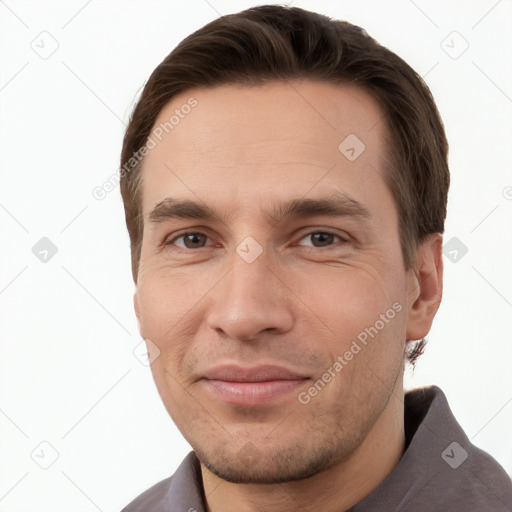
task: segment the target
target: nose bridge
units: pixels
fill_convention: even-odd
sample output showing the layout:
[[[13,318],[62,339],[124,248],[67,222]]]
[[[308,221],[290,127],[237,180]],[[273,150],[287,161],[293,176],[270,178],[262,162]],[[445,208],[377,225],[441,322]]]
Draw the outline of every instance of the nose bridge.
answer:
[[[271,269],[271,263],[265,255],[262,255],[253,261],[247,262],[236,253],[232,259],[230,272],[227,277],[224,299],[226,304],[229,304],[234,313],[238,308],[242,312],[244,316],[247,316],[251,309],[256,313],[263,314],[264,311],[268,309],[272,302],[278,303],[278,298],[275,294],[279,294],[274,282],[276,278]]]
[[[230,263],[232,278],[235,283],[246,281],[249,283],[252,281],[258,282],[261,277],[269,273],[272,273],[271,269],[272,263],[268,255],[268,251],[263,252],[263,247],[259,255],[255,253],[249,242],[244,241],[237,247],[236,254],[234,254]]]
[[[230,337],[241,340],[255,339],[263,331],[272,329],[278,332],[284,332],[292,327],[293,317],[284,287],[273,271],[271,258],[262,253],[254,259],[245,259],[244,254],[240,255],[237,251],[229,261],[229,271],[216,290],[209,316],[209,324],[211,328],[222,331]]]

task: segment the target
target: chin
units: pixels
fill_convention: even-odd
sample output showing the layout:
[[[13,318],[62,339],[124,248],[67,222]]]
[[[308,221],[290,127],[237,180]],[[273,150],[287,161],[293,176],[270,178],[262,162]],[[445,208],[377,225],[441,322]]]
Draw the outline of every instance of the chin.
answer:
[[[303,446],[285,447],[279,448],[271,447],[265,451],[258,449],[253,443],[249,442],[237,452],[233,447],[220,449],[207,453],[199,449],[195,449],[196,454],[201,462],[209,471],[225,481],[240,484],[276,484],[301,480],[309,478],[335,465],[336,454],[324,446],[321,450],[315,449],[305,450]]]

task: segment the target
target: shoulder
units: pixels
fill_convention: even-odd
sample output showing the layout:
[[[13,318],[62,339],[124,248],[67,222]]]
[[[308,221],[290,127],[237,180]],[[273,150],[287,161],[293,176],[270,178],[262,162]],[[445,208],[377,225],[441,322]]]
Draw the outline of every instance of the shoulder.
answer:
[[[467,510],[508,511],[512,510],[512,479],[492,456],[470,443],[466,453],[461,454],[467,458],[459,466],[452,468],[448,467],[444,470],[452,474],[444,476],[450,478],[452,485],[444,488],[446,501],[454,504],[462,502],[460,497],[464,497],[463,501],[467,504]]]
[[[145,491],[122,510],[122,512],[154,512],[162,510],[162,505],[168,494],[171,483],[173,477],[170,477],[161,481]]]
[[[452,414],[445,395],[440,388],[433,386],[428,388],[421,388],[407,393],[404,402],[406,448],[400,461],[388,478],[371,494],[353,508],[353,512],[389,512],[399,510],[406,512],[429,512],[433,510],[460,512],[512,512],[512,481],[503,468],[487,453],[473,445]]]
[[[512,482],[510,477],[494,458],[484,451],[472,444],[452,414],[445,395],[439,388],[433,386],[426,389],[418,389],[406,395],[406,414],[410,414],[410,424],[418,424],[417,430],[413,433],[409,448],[415,465],[408,467],[417,471],[422,465],[425,470],[422,478],[418,481],[426,487],[417,490],[419,501],[439,504],[452,510],[477,511],[512,511]]]
[[[122,512],[147,512],[182,511],[196,510],[196,512],[204,512],[204,494],[202,484],[202,478],[199,460],[192,450],[185,458],[177,469],[173,476],[161,481],[144,492],[123,509]]]

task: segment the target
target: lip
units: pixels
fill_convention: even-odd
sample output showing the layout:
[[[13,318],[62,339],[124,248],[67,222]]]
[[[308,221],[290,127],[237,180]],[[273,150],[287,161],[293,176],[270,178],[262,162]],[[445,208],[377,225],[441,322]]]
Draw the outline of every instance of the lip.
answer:
[[[216,398],[231,405],[246,406],[255,406],[269,404],[289,394],[297,388],[303,385],[310,378],[282,367],[270,365],[250,367],[242,367],[234,365],[227,365],[210,369],[205,372],[202,379],[210,393]]]

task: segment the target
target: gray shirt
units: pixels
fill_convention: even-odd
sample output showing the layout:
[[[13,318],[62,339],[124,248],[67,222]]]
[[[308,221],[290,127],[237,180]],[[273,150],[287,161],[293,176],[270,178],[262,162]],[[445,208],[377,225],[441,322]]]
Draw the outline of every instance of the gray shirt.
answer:
[[[406,449],[399,463],[385,481],[373,492],[352,508],[348,512],[389,512],[394,511],[435,512],[507,512],[512,511],[512,483],[510,478],[499,464],[487,453],[472,445],[452,414],[444,394],[438,387],[433,386],[428,388],[416,389],[405,394],[404,402]],[[162,481],[146,491],[121,512],[206,512],[200,465],[195,453],[191,451],[171,478]]]

